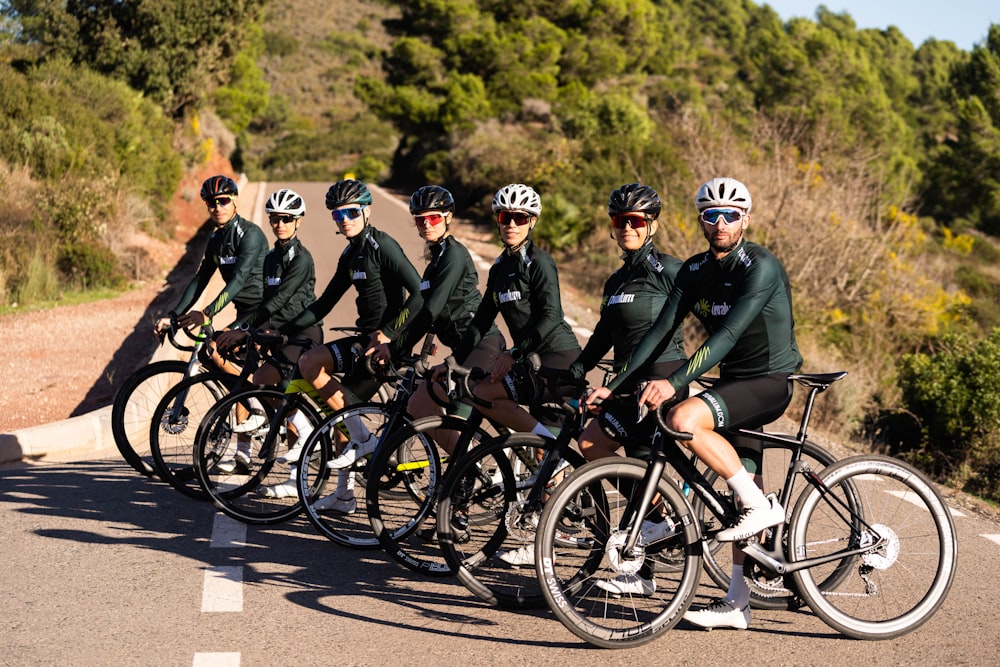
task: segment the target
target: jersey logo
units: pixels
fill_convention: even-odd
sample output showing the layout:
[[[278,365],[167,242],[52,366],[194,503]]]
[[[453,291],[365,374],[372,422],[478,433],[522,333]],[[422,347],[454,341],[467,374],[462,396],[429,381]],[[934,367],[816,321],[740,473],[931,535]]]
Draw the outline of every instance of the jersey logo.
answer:
[[[420,283],[419,291],[425,291],[431,289],[431,285],[430,281],[426,280],[425,280]]]
[[[662,263],[655,257],[651,254],[646,256],[647,261],[655,272],[659,273],[663,271],[664,267]]]
[[[499,302],[501,304],[510,302],[520,300],[522,296],[520,290],[509,290],[506,292],[500,293],[498,294]]]
[[[609,306],[630,303],[634,302],[635,298],[635,294],[619,294],[609,298],[607,304]]]
[[[742,264],[749,268],[753,263],[753,259],[746,251],[745,245],[741,245],[737,252],[737,256]]]
[[[366,280],[367,276],[365,271],[361,270],[356,270],[352,276],[352,280]]]
[[[279,276],[267,277],[267,286],[273,286],[280,285],[281,281],[281,277]]]
[[[366,240],[373,249],[378,250],[380,246],[379,246],[378,242],[374,239],[372,235],[369,235]]]
[[[235,264],[237,260],[237,256],[219,256],[219,264],[224,265]]]

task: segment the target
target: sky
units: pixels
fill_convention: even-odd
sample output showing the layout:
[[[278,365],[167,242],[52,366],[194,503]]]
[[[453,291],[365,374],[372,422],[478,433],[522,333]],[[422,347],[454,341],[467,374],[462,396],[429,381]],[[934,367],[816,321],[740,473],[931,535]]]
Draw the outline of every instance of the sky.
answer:
[[[971,51],[974,44],[984,43],[990,24],[995,23],[1000,24],[1000,1],[995,0],[758,0],[757,4],[771,6],[784,21],[794,17],[803,17],[815,20],[815,10],[821,4],[834,13],[848,12],[858,28],[875,28],[884,29],[893,24],[917,47],[929,38],[952,41],[961,49]]]

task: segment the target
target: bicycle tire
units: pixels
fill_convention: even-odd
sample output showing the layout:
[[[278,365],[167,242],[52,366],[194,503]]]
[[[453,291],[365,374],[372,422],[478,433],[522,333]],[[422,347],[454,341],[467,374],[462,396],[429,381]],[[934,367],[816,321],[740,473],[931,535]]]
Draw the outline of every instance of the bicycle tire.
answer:
[[[111,422],[112,434],[117,448],[123,458],[131,467],[144,476],[155,477],[156,471],[149,446],[148,436],[152,414],[165,392],[188,374],[188,363],[180,360],[164,360],[149,364],[137,370],[116,391],[112,401]]]
[[[840,560],[793,572],[796,583],[811,610],[827,624],[848,637],[869,640],[891,639],[911,632],[933,616],[947,596],[954,577],[957,560],[957,538],[949,509],[931,482],[913,466],[886,456],[860,455],[837,461],[819,474],[825,486],[834,488],[850,483],[861,500],[864,525],[845,518],[843,509],[831,506],[827,494],[812,486],[799,497],[792,515],[787,558],[793,561],[870,544],[872,549],[850,559],[850,569]],[[833,588],[823,586],[832,567],[847,572]]]
[[[512,566],[501,558],[505,553],[534,547],[540,512],[527,513],[524,501],[533,485],[532,478],[537,472],[540,452],[551,452],[557,444],[553,440],[529,434],[511,434],[489,440],[454,463],[447,473],[439,502],[438,531],[441,550],[450,569],[467,589],[479,598],[497,607],[508,609],[527,609],[544,608],[546,601],[535,573],[534,563]],[[552,487],[586,462],[578,452],[567,449]]]
[[[657,481],[658,503],[676,531],[646,548],[637,544],[638,553],[627,555],[620,550],[626,534],[622,529],[627,500],[618,489],[640,487],[648,463],[633,458],[609,457],[586,464],[555,488],[543,511],[536,539],[536,570],[545,598],[554,614],[572,633],[591,644],[604,648],[630,648],[649,643],[674,626],[688,608],[696,591],[702,570],[701,557],[702,545],[690,505],[674,481],[662,477]],[[632,595],[614,596],[599,586],[598,581],[636,572],[645,564],[650,565],[662,560],[663,566],[655,570],[655,590],[648,596]],[[557,535],[570,527],[581,532],[574,548],[561,547]],[[630,525],[642,517],[631,517]]]
[[[805,602],[796,591],[790,577],[772,574],[747,558],[744,565],[744,575],[750,590],[750,604],[754,609],[789,610],[801,607]],[[785,482],[791,457],[791,445],[783,443],[763,442],[763,488],[765,493],[780,492]],[[713,538],[705,538],[704,569],[715,584],[725,591],[729,588],[733,562],[733,555],[729,543],[719,543]],[[817,472],[838,460],[833,454],[817,444],[807,440],[803,445],[802,460]],[[703,536],[713,534],[723,527],[695,493],[690,498],[696,517],[700,517]],[[708,469],[705,473],[706,480],[721,493],[731,497],[732,492],[716,473]],[[795,481],[786,508],[786,529],[784,533],[787,539],[787,524],[793,508],[793,502],[804,487],[805,481]]]
[[[230,392],[230,385],[237,377],[221,371],[212,371],[185,378],[168,390],[152,413],[149,428],[149,440],[152,457],[157,476],[182,494],[200,500],[209,499],[198,480],[193,461],[194,442],[198,426],[207,413],[222,397]]]
[[[234,519],[253,525],[269,525],[284,522],[300,514],[303,506],[295,492],[293,468],[297,464],[278,461],[280,455],[294,446],[295,436],[286,428],[285,419],[292,409],[300,409],[316,428],[320,422],[320,414],[311,404],[288,395],[276,388],[256,387],[224,396],[206,415],[199,426],[193,453],[193,462],[200,483],[217,508]],[[264,424],[244,434],[234,432],[234,426],[244,421],[246,410],[263,414]],[[241,438],[250,462],[248,467],[236,466],[235,470],[226,470],[221,464],[230,459],[240,447]],[[263,488],[290,483],[291,493],[280,497],[268,497],[263,494]]]
[[[334,471],[327,468],[327,462],[334,457],[334,443],[345,419],[352,417],[361,417],[370,432],[380,439],[387,437],[384,431],[390,420],[392,407],[381,403],[363,403],[349,406],[325,418],[310,436],[305,445],[298,469],[297,483],[299,496],[304,499],[303,506],[307,517],[317,532],[335,543],[352,548],[366,550],[379,548],[379,542],[372,530],[367,514],[366,488],[367,482],[367,468],[371,459],[379,450],[360,458],[347,469]],[[320,510],[315,507],[316,501],[334,492],[340,473],[353,478],[356,507],[354,512],[347,514]],[[409,415],[401,414],[402,424],[411,423]]]
[[[492,437],[486,430],[472,422],[452,416],[430,416],[413,421],[389,436],[372,458],[367,473],[366,500],[368,517],[373,531],[381,547],[394,561],[419,574],[432,577],[452,576],[453,572],[441,551],[436,534],[435,512],[441,483],[446,473],[447,453],[438,446],[430,433],[436,431],[454,431],[459,433],[458,440],[467,452]]]

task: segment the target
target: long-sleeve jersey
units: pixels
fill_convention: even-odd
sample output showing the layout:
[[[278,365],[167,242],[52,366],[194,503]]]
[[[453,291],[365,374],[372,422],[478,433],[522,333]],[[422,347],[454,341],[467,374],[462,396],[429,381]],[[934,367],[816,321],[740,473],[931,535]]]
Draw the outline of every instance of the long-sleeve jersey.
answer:
[[[482,300],[471,323],[458,346],[453,349],[454,356],[461,364],[495,322],[497,315],[501,315],[510,333],[513,343],[524,356],[534,351],[540,354],[578,349],[579,345],[571,329],[565,320],[562,308],[557,270],[554,262],[550,255],[529,241],[517,253],[502,253],[490,269]]]
[[[273,248],[265,255],[263,266],[263,301],[257,309],[243,320],[249,327],[266,323],[275,329],[290,321],[315,300],[315,267],[313,257],[296,236],[284,243],[276,241]]]
[[[472,258],[467,248],[451,235],[429,245],[431,258],[421,279],[420,289],[423,300],[423,306],[392,343],[395,353],[408,352],[433,328],[438,339],[450,348],[454,348],[461,340],[482,300],[478,287],[478,275]],[[490,335],[499,332],[494,324],[484,335]]]
[[[203,260],[195,276],[188,285],[175,310],[179,315],[187,312],[201,295],[217,268],[225,282],[223,290],[203,311],[210,317],[215,317],[231,300],[240,312],[256,307],[262,299],[262,264],[268,245],[265,235],[256,225],[237,214],[222,227],[215,230],[209,239]]]
[[[419,275],[397,242],[387,234],[367,224],[363,231],[349,240],[339,259],[335,273],[320,297],[289,322],[279,328],[280,333],[294,332],[315,324],[328,314],[353,284],[357,292],[356,304],[358,315],[355,325],[367,334],[379,330],[390,339],[394,339],[398,332],[422,306]]]
[[[661,312],[674,283],[682,262],[673,256],[657,252],[652,243],[646,243],[642,248],[626,254],[624,264],[611,275],[604,285],[599,321],[577,361],[584,373],[593,368],[608,351],[613,348],[613,365],[615,372],[621,372],[631,354]],[[678,327],[669,343],[651,363],[685,359],[682,328]]]
[[[675,389],[680,389],[718,364],[722,377],[738,379],[778,373],[793,373],[801,366],[802,358],[795,341],[790,284],[784,267],[767,249],[743,239],[739,246],[720,260],[708,252],[691,257],[683,263],[672,292],[659,318],[643,338],[625,368],[608,386],[613,391],[656,355],[681,323],[688,312],[692,312],[705,326],[709,337],[684,365],[667,379]]]

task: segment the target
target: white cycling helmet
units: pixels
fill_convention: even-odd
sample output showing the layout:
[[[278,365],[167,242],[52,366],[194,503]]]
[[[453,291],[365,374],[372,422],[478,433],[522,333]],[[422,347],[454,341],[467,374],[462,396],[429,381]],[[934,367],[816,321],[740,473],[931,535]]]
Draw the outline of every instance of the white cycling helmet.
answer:
[[[724,177],[710,179],[700,187],[695,198],[695,202],[699,211],[714,207],[734,207],[742,209],[749,213],[752,206],[752,198],[746,186],[736,179]]]
[[[524,184],[515,183],[505,186],[495,193],[492,203],[492,209],[494,213],[504,210],[524,211],[536,217],[540,215],[542,208],[540,197],[534,189]]]
[[[306,207],[303,198],[291,189],[280,189],[271,194],[265,206],[265,212],[268,214],[284,214],[299,217],[303,216],[306,211]]]

